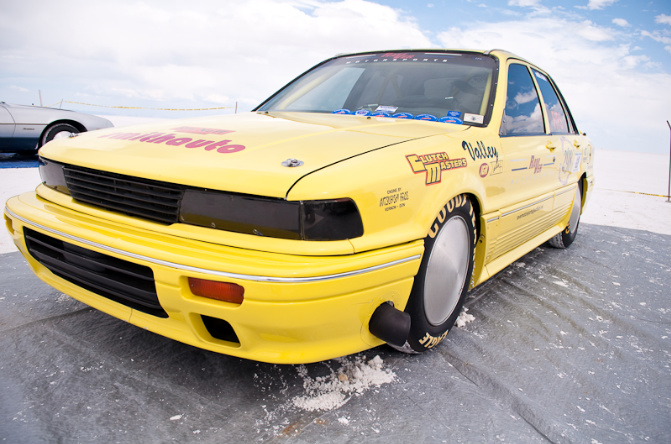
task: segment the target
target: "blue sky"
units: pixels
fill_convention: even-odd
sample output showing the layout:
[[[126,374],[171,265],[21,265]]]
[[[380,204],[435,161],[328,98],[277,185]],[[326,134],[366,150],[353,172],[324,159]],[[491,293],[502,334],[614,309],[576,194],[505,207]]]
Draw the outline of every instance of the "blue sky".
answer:
[[[669,129],[665,122],[671,119],[671,1],[591,0],[556,2],[545,0],[435,0],[426,2],[389,0],[245,0],[127,0],[105,1],[77,0],[0,0],[0,100],[12,103],[39,104],[54,105],[63,100],[98,105],[149,108],[196,108],[227,107],[216,111],[164,111],[148,109],[122,109],[64,103],[63,107],[96,114],[174,118],[233,112],[236,102],[240,112],[249,110],[286,82],[321,60],[338,53],[395,48],[504,48],[532,61],[552,75],[565,96],[581,130],[586,131],[599,149],[669,153]]]

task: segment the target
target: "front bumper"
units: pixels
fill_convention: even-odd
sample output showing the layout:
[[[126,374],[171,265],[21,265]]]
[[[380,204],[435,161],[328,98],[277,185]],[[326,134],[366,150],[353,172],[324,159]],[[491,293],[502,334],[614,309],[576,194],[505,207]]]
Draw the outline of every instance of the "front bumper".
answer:
[[[383,343],[368,331],[369,318],[380,304],[389,300],[400,310],[404,310],[423,251],[423,242],[418,241],[363,253],[338,256],[313,256],[270,253],[257,250],[236,248],[176,236],[134,225],[131,218],[124,224],[85,214],[44,200],[32,192],[9,199],[5,209],[6,225],[15,243],[37,276],[53,287],[97,309],[158,334],[198,347],[220,353],[271,363],[303,363],[319,361],[358,352]],[[164,313],[163,317],[145,312],[98,294],[55,274],[28,251],[24,234],[24,228],[77,247],[151,269],[158,301]],[[188,277],[235,283],[245,288],[244,302],[238,305],[197,296],[190,291]],[[222,324],[234,331],[233,335],[217,333]]]

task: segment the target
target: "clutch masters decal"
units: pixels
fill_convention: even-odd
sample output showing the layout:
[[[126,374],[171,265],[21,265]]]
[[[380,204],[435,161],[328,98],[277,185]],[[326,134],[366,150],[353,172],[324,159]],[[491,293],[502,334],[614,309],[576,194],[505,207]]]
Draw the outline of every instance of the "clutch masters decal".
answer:
[[[442,180],[441,173],[444,170],[449,170],[466,167],[467,163],[466,158],[450,159],[446,152],[437,153],[422,155],[407,155],[406,157],[411,167],[412,171],[416,174],[426,171],[426,185],[430,185],[438,183]]]

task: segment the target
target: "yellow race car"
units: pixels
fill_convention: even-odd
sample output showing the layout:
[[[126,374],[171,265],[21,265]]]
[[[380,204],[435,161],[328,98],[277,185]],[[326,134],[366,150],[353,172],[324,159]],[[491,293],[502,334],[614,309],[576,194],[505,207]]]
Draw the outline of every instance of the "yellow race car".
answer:
[[[292,81],[249,113],[99,130],[47,143],[40,151],[42,184],[34,191],[9,199],[4,212],[8,231],[38,277],[59,290],[95,308],[153,332],[212,351],[270,363],[308,363],[350,354],[386,343],[406,352],[420,352],[438,345],[458,318],[467,292],[542,243],[567,248],[575,239],[581,212],[593,186],[592,145],[578,129],[558,88],[545,72],[515,55],[501,51],[402,50],[341,55],[324,61]]]

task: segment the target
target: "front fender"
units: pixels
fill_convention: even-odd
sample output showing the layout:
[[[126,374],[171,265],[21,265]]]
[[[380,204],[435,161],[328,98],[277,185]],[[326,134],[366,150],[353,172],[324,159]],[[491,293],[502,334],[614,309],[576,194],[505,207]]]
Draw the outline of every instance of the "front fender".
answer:
[[[348,197],[355,201],[363,219],[364,236],[350,240],[356,252],[364,251],[408,242],[425,238],[438,212],[453,197],[460,194],[472,195],[478,208],[485,206],[485,191],[480,175],[480,162],[475,162],[462,147],[464,131],[457,136],[439,135],[394,145],[340,162],[302,179],[293,187],[288,197],[289,200],[327,199]]]

